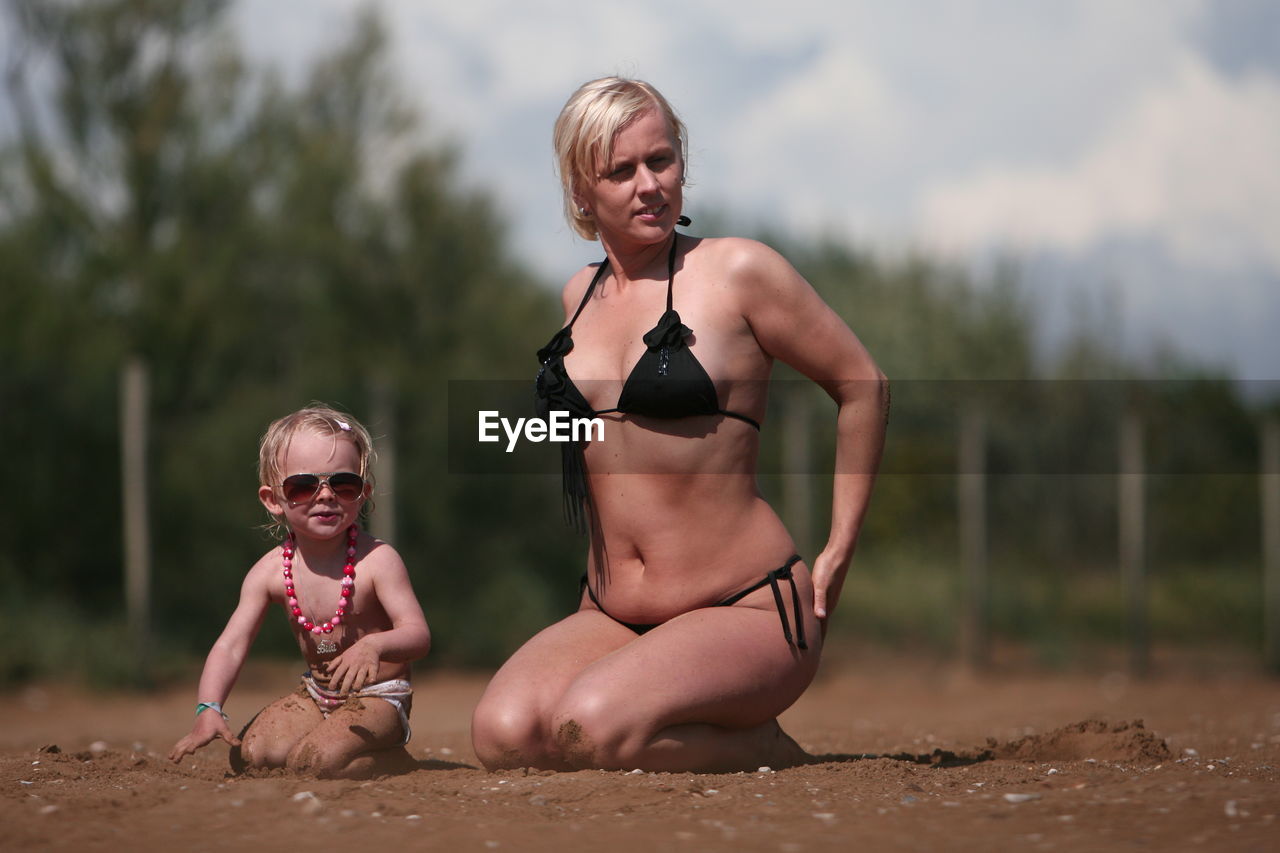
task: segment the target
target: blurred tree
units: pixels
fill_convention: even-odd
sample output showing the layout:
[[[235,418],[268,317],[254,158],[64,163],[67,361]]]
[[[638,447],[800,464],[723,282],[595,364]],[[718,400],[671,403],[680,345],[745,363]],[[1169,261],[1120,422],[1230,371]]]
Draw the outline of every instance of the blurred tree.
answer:
[[[541,482],[530,477],[495,495],[479,479],[445,478],[447,378],[519,375],[542,329],[556,322],[556,302],[509,258],[502,226],[484,195],[459,187],[454,152],[422,141],[421,126],[385,71],[385,37],[375,16],[360,15],[349,39],[315,64],[296,89],[246,67],[223,23],[225,1],[145,0],[45,3],[9,0],[6,7],[20,46],[9,62],[6,89],[20,132],[0,157],[0,361],[0,437],[22,450],[35,482],[0,522],[11,545],[0,566],[11,593],[43,614],[65,612],[64,630],[89,634],[91,624],[120,613],[119,468],[116,371],[137,358],[149,365],[156,618],[166,646],[205,647],[233,607],[242,573],[266,543],[248,532],[262,513],[255,500],[255,442],[269,420],[316,398],[342,405],[367,421],[380,388],[379,434],[403,436],[397,472],[404,494],[382,503],[402,518],[399,539],[435,623],[448,622],[513,573],[533,576],[560,561],[524,547],[519,522],[495,537],[487,518],[465,510],[468,501],[539,524],[526,505]],[[508,622],[512,630],[533,630],[551,617],[549,600]],[[465,661],[471,655],[464,636],[440,650]],[[8,664],[8,675],[21,675],[39,655]]]

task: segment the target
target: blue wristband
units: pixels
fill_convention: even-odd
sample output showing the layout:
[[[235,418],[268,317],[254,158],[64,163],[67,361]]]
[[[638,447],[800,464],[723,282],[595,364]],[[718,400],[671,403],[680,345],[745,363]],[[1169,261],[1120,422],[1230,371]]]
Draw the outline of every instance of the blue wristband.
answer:
[[[215,711],[221,715],[224,721],[228,721],[229,717],[223,710],[221,704],[217,702],[201,702],[197,704],[195,713],[197,717],[206,710],[211,709]]]

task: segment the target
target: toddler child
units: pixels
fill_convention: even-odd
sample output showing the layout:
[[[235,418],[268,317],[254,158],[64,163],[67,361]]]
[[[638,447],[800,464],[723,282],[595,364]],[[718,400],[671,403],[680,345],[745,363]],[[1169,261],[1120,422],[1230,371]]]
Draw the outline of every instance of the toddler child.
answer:
[[[260,444],[258,497],[284,534],[283,542],[258,560],[243,580],[239,602],[207,658],[199,684],[193,729],[173,746],[169,757],[176,762],[219,737],[232,746],[231,761],[235,769],[283,767],[318,776],[360,778],[404,767],[409,759],[403,747],[410,737],[410,662],[428,654],[430,633],[401,558],[393,548],[358,528],[358,519],[372,492],[369,469],[373,446],[368,431],[348,414],[315,404],[271,423]],[[299,689],[267,706],[236,737],[222,709],[271,603],[282,605],[308,667]]]

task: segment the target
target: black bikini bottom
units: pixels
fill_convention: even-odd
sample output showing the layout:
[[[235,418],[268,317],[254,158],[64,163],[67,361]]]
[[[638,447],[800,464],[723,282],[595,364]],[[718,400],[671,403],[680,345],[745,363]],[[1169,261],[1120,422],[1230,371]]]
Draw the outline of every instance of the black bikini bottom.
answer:
[[[802,559],[798,554],[792,556],[780,567],[769,572],[758,582],[711,606],[731,606],[746,596],[766,586],[771,586],[786,641],[800,649],[807,649],[800,599],[792,573],[792,567]],[[590,599],[601,613],[621,625],[639,634],[643,634],[655,628],[660,624],[638,624],[625,622],[614,617],[605,610],[591,588],[584,573],[580,583],[580,590],[585,589]],[[788,581],[790,585],[796,631],[794,641],[782,594],[779,585],[778,580]]]

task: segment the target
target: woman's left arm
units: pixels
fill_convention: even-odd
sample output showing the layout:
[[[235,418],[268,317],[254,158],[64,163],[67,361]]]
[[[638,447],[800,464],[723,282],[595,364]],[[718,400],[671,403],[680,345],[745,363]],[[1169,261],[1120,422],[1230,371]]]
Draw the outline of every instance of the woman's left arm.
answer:
[[[883,447],[889,404],[889,386],[886,378],[851,329],[780,254],[755,241],[734,240],[729,264],[735,281],[741,282],[742,312],[761,347],[771,356],[788,364],[820,385],[837,404],[837,439],[831,527],[827,543],[812,565],[815,614],[824,621],[836,606],[870,498]]]

